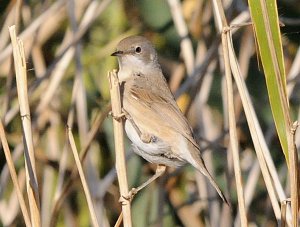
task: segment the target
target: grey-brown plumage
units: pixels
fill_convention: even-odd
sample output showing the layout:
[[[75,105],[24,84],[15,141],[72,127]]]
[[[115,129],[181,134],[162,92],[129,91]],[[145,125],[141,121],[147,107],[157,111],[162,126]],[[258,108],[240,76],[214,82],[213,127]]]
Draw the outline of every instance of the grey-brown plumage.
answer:
[[[127,135],[132,142],[134,151],[148,161],[156,164],[177,167],[188,162],[206,176],[217,191],[223,201],[227,202],[226,198],[206,168],[200,153],[200,149],[193,137],[191,129],[186,119],[180,110],[171,92],[163,75],[158,61],[156,52],[152,45],[146,38],[139,36],[134,36],[123,39],[118,45],[117,50],[112,55],[118,57],[119,65],[118,77],[122,84],[122,104],[127,116],[125,124],[125,128]]]

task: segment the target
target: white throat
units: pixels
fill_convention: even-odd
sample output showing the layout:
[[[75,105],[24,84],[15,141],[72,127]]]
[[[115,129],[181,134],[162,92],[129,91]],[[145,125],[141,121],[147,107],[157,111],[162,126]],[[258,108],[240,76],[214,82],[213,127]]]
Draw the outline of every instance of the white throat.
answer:
[[[118,79],[119,77],[120,82],[126,81],[127,80],[135,74],[138,73],[146,74],[148,71],[153,69],[152,64],[146,64],[140,59],[135,56],[131,55],[125,55],[127,56],[122,56],[122,59],[118,58],[119,66]]]

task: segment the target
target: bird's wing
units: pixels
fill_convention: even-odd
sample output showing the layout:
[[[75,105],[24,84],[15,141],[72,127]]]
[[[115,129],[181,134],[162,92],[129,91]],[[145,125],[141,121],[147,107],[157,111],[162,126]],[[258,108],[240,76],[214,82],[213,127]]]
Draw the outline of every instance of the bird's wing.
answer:
[[[193,145],[199,149],[199,147],[193,138],[192,131],[186,119],[183,114],[180,110],[174,98],[165,81],[163,83],[159,83],[159,86],[152,82],[151,86],[145,87],[144,82],[142,87],[137,84],[130,86],[129,92],[132,97],[138,102],[150,111],[151,111],[153,118],[157,119],[161,119],[161,123],[165,125],[166,124],[175,131],[181,134],[189,140]]]

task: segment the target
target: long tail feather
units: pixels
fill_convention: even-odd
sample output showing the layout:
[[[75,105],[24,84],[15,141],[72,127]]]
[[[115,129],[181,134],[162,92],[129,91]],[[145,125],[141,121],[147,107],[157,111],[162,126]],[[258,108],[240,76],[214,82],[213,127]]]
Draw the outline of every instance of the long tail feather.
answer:
[[[219,187],[213,178],[208,171],[204,165],[204,168],[197,168],[201,173],[205,175],[211,184],[215,189],[223,201],[224,202],[229,206],[230,206],[229,202],[228,201]]]
[[[190,152],[191,156],[187,158],[189,159],[188,161],[198,170],[204,175],[205,175],[211,184],[215,189],[217,191],[219,195],[226,204],[231,207],[230,204],[217,184],[207,169],[203,160],[201,156],[199,155],[194,155],[200,152],[197,147],[197,152],[195,149],[194,151],[196,152]]]

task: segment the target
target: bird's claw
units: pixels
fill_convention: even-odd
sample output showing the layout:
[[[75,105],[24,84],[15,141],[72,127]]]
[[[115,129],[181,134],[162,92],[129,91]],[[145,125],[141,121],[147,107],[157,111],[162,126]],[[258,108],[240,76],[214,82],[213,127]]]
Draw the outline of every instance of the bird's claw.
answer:
[[[109,115],[114,119],[118,121],[119,121],[124,118],[126,118],[126,113],[122,112],[122,113],[118,115],[114,115],[112,111],[111,111],[107,114]]]
[[[124,202],[128,203],[126,202],[131,202],[136,194],[138,193],[138,190],[136,188],[132,188],[128,194],[129,195],[122,195],[119,200],[119,202],[123,204]]]
[[[155,142],[156,141],[156,137],[154,136],[149,135],[151,134],[145,133],[141,133],[140,137],[142,141],[142,142],[146,143]]]

